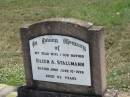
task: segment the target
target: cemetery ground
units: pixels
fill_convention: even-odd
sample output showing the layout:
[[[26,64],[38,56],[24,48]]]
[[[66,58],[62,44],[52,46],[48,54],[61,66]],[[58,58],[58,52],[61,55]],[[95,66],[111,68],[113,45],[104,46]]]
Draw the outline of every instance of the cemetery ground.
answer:
[[[107,77],[108,87],[116,89],[120,91],[129,92],[130,90],[130,1],[128,0],[73,0],[0,0],[0,83],[2,83],[10,85],[17,86],[25,84],[24,77],[24,72],[22,58],[21,45],[20,41],[19,28],[23,25],[21,24],[33,23],[37,21],[40,21],[46,18],[57,17],[64,17],[75,18],[87,21],[92,22],[96,25],[101,25],[105,27],[105,35],[106,55],[107,73]]]

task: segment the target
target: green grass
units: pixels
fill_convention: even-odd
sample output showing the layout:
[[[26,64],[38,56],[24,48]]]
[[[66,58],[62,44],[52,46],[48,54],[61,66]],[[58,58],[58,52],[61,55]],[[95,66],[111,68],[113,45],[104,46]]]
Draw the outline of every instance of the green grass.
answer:
[[[113,88],[115,88],[121,90],[130,90],[130,35],[130,1],[128,0],[0,0],[0,83],[4,83],[12,85],[19,85],[24,83],[24,74],[22,58],[21,46],[19,33],[19,29],[22,25],[27,23],[31,23],[42,20],[46,18],[57,17],[64,17],[75,18],[87,21],[92,22],[96,25],[103,25],[105,28],[105,38],[106,50],[107,68],[108,74],[107,79],[108,83],[108,87]]]

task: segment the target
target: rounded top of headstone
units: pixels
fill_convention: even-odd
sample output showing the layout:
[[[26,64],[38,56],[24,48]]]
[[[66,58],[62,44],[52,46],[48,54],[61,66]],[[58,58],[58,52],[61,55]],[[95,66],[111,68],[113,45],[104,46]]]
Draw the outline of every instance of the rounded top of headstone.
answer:
[[[50,19],[45,19],[42,21],[37,22],[32,24],[27,24],[21,27],[24,28],[28,28],[38,25],[45,23],[50,23],[51,21],[51,23],[55,22],[56,23],[57,22],[62,23],[73,24],[86,28],[91,31],[98,31],[102,30],[103,27],[101,26],[93,26],[93,23],[84,21],[82,20],[80,20],[72,18],[48,18]]]

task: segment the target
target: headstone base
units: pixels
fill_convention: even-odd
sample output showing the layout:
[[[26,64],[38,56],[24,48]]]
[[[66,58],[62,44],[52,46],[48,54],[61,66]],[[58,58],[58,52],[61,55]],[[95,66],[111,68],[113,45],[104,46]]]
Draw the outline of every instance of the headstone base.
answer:
[[[23,87],[19,87],[18,90],[18,97],[101,97],[103,96],[95,95],[85,95],[71,94],[66,93],[56,92],[43,91],[29,88],[26,86],[21,86]],[[118,97],[117,92],[113,91],[110,91],[110,90],[106,92],[103,97]]]

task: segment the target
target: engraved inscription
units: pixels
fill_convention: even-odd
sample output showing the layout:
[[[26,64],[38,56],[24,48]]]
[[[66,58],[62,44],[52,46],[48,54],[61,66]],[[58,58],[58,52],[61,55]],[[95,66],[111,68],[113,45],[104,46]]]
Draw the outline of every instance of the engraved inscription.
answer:
[[[29,40],[30,50],[31,61],[32,67],[33,79],[35,80],[46,81],[50,82],[63,83],[77,85],[91,86],[91,80],[90,65],[89,46],[89,44],[75,38],[70,37],[66,36],[54,35],[47,35],[43,36],[40,36],[33,39]]]

